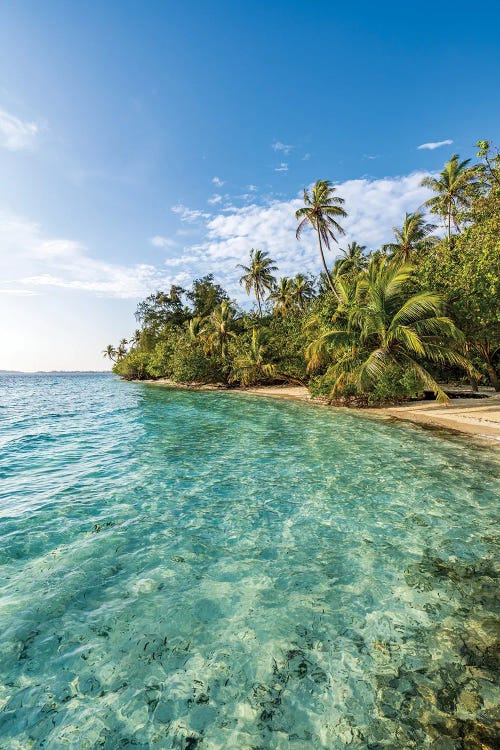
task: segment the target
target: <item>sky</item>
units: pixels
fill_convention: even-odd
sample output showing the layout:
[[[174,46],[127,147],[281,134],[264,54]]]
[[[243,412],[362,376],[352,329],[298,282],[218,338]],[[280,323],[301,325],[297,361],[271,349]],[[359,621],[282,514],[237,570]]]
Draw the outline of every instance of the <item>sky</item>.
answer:
[[[437,171],[453,153],[473,158],[478,138],[500,142],[500,4],[496,2],[361,2],[260,0],[168,0],[88,2],[80,0],[2,0],[0,10],[0,370],[107,369],[101,350],[134,332],[136,303],[155,289],[187,284],[210,271],[240,303],[246,302],[236,265],[246,261],[251,247],[269,251],[283,275],[320,271],[318,252],[311,232],[296,242],[294,216],[303,189],[318,179],[330,179],[346,202],[345,234],[330,260],[352,239],[373,249],[390,239],[393,227],[429,197],[420,184],[423,175]]]

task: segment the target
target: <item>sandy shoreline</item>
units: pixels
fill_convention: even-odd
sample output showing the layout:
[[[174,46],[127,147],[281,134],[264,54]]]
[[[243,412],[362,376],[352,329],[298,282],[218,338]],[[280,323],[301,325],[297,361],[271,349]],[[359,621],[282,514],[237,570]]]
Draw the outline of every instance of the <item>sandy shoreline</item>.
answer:
[[[482,439],[491,444],[500,445],[500,393],[483,399],[471,399],[463,398],[451,400],[447,405],[439,404],[434,401],[423,401],[394,406],[368,408],[357,411],[368,416],[383,418],[393,418],[427,426],[450,430]],[[274,385],[231,389],[239,393],[297,400],[323,406],[334,409],[339,407],[331,406],[318,400],[312,399],[306,387],[297,385]],[[161,379],[154,381],[140,381],[158,385],[166,385],[172,387],[183,387],[168,380]],[[217,386],[191,386],[204,390],[218,390]]]

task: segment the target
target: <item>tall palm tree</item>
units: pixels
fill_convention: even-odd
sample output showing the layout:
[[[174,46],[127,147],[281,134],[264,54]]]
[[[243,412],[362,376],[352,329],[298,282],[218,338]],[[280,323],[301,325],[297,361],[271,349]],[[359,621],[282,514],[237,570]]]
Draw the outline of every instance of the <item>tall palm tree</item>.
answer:
[[[339,393],[347,386],[353,386],[361,393],[369,392],[371,386],[391,367],[396,366],[402,371],[411,372],[423,386],[433,391],[438,401],[447,401],[446,395],[425,367],[423,362],[457,365],[471,372],[471,365],[457,350],[457,346],[463,347],[463,335],[449,318],[442,314],[443,303],[439,295],[427,291],[408,297],[403,290],[414,270],[410,265],[383,258],[379,263],[371,263],[366,274],[362,275],[343,299],[343,308],[337,315],[332,328],[310,344],[306,352],[310,365],[321,361],[327,350],[333,363],[329,370],[334,382],[333,393]]]
[[[266,345],[263,332],[253,327],[251,343],[248,352],[235,358],[230,380],[239,382],[244,387],[256,382],[276,376],[276,366],[268,361]]]
[[[112,344],[108,344],[104,351],[102,352],[104,358],[108,357],[111,361],[116,362],[118,354],[117,350]]]
[[[293,300],[300,310],[304,310],[308,303],[314,298],[315,294],[314,284],[311,278],[301,273],[298,273],[293,280],[292,295]]]
[[[343,255],[336,260],[334,266],[334,275],[336,276],[352,272],[358,272],[366,268],[369,260],[365,254],[366,246],[359,245],[355,240],[347,245],[347,248],[342,250]]]
[[[223,360],[226,359],[228,340],[236,335],[231,329],[234,314],[229,302],[223,301],[215,308],[207,320],[207,326],[206,330],[207,338],[207,347],[208,351],[217,352]]]
[[[244,284],[246,293],[249,294],[253,288],[259,310],[259,316],[262,317],[262,302],[265,292],[271,290],[274,286],[276,280],[272,273],[277,270],[277,266],[274,261],[270,258],[268,253],[260,250],[252,248],[250,252],[250,263],[248,267],[239,263],[237,267],[241,268],[244,272],[240,279],[240,284]]]
[[[323,266],[330,288],[336,294],[335,286],[327,266],[325,259],[323,246],[330,250],[330,241],[338,242],[336,235],[343,235],[345,232],[336,219],[345,218],[347,214],[343,207],[344,199],[335,195],[335,188],[329,180],[319,180],[314,185],[311,192],[304,188],[303,198],[305,205],[297,210],[295,214],[296,219],[299,223],[296,232],[296,238],[300,239],[301,234],[306,225],[310,224],[317,234],[320,253]]]
[[[405,262],[410,262],[414,250],[424,250],[436,243],[437,238],[432,237],[432,232],[436,229],[435,225],[425,221],[424,215],[421,212],[417,211],[413,213],[406,213],[402,228],[393,227],[393,232],[395,236],[396,242],[388,243],[381,248],[386,252],[389,252],[398,260]]]
[[[285,317],[288,312],[294,308],[294,281],[290,278],[285,276],[281,278],[278,285],[273,290],[269,296],[269,299],[273,301],[273,312],[281,317]]]
[[[470,159],[459,162],[459,157],[456,153],[445,165],[438,177],[425,177],[421,183],[424,187],[429,187],[436,195],[429,199],[425,203],[433,213],[441,216],[445,222],[447,229],[448,240],[451,240],[451,229],[452,221],[458,231],[458,212],[467,206],[469,202],[466,192],[467,185],[473,180],[473,172],[468,166]]]

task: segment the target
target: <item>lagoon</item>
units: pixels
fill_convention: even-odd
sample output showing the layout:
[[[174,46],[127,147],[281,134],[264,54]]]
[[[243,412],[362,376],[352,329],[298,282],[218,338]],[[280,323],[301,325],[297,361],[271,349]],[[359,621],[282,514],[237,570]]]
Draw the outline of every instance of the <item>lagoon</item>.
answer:
[[[498,549],[498,459],[493,451],[457,436],[446,436],[408,424],[387,424],[353,413],[235,393],[178,391],[122,381],[110,375],[6,375],[0,377],[0,747],[5,748],[215,748],[276,749],[423,747],[463,747],[462,740],[492,742],[496,696],[493,685],[498,653],[494,631]]]

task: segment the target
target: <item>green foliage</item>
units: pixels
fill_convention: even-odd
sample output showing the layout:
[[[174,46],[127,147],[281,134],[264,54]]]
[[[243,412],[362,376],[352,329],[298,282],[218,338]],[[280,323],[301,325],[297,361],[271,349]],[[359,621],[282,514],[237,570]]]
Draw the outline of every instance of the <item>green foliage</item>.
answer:
[[[148,366],[148,371],[153,378],[172,377],[173,372],[172,367],[172,358],[175,352],[177,346],[179,334],[178,329],[165,329],[161,340],[157,342],[154,348],[149,355]]]
[[[373,388],[365,394],[367,403],[372,404],[405,400],[419,397],[423,391],[421,378],[414,372],[396,364],[392,364],[387,366],[374,383]],[[339,388],[335,389],[336,380],[334,372],[328,371],[324,374],[315,377],[310,381],[309,390],[313,396],[331,398],[333,393],[338,397],[344,398],[355,397],[359,395],[358,389],[354,383],[345,383]]]
[[[180,325],[187,318],[187,312],[182,302],[181,296],[185,291],[177,286],[172,286],[169,293],[158,291],[150,295],[143,301],[139,303],[135,315],[137,321],[144,328],[156,331],[165,326],[172,325]]]
[[[191,290],[186,293],[187,298],[189,299],[192,305],[192,317],[204,318],[211,314],[216,307],[225,301],[229,301],[229,296],[222,286],[214,282],[214,278],[213,274],[208,274],[201,278],[197,279],[193,282]]]
[[[438,295],[425,291],[409,297],[404,288],[415,270],[411,266],[384,259],[379,262],[372,260],[365,275],[361,273],[355,282],[339,282],[340,303],[329,328],[309,344],[306,353],[312,371],[329,359],[331,363],[326,374],[333,384],[332,395],[340,395],[353,386],[359,394],[376,393],[377,385],[392,374],[394,367],[413,373],[423,387],[433,390],[438,400],[446,400],[445,394],[425,366],[426,362],[458,365],[468,369],[468,363],[460,352],[462,336],[451,320],[442,314],[442,302]]]
[[[276,371],[282,378],[297,382],[307,382],[307,367],[304,353],[307,342],[307,338],[304,331],[304,316],[298,312],[296,312],[285,317],[271,317],[267,326],[267,345],[270,358],[276,364]]]
[[[481,370],[487,375],[492,385],[498,388],[498,358],[500,343],[500,308],[498,304],[500,297],[500,212],[498,208],[500,202],[497,197],[497,210],[486,213],[481,219],[467,228],[455,241],[452,248],[445,240],[436,247],[433,254],[426,257],[421,263],[419,278],[421,287],[425,288],[431,284],[443,295],[450,315],[465,334],[470,353],[476,356]]]
[[[269,348],[267,344],[267,337],[265,332],[254,327],[249,338],[249,331],[232,341],[230,345],[231,355],[231,364],[230,381],[240,383],[243,387],[264,382],[277,376],[276,365],[270,359]]]
[[[151,376],[148,369],[149,361],[149,354],[145,352],[141,352],[133,350],[113,365],[113,372],[127,380],[131,380],[135,379],[140,380],[146,379]]]
[[[181,383],[200,383],[223,382],[226,380],[226,372],[221,359],[216,355],[207,356],[206,352],[201,344],[187,340],[180,340],[170,359],[171,376],[174,381]]]

